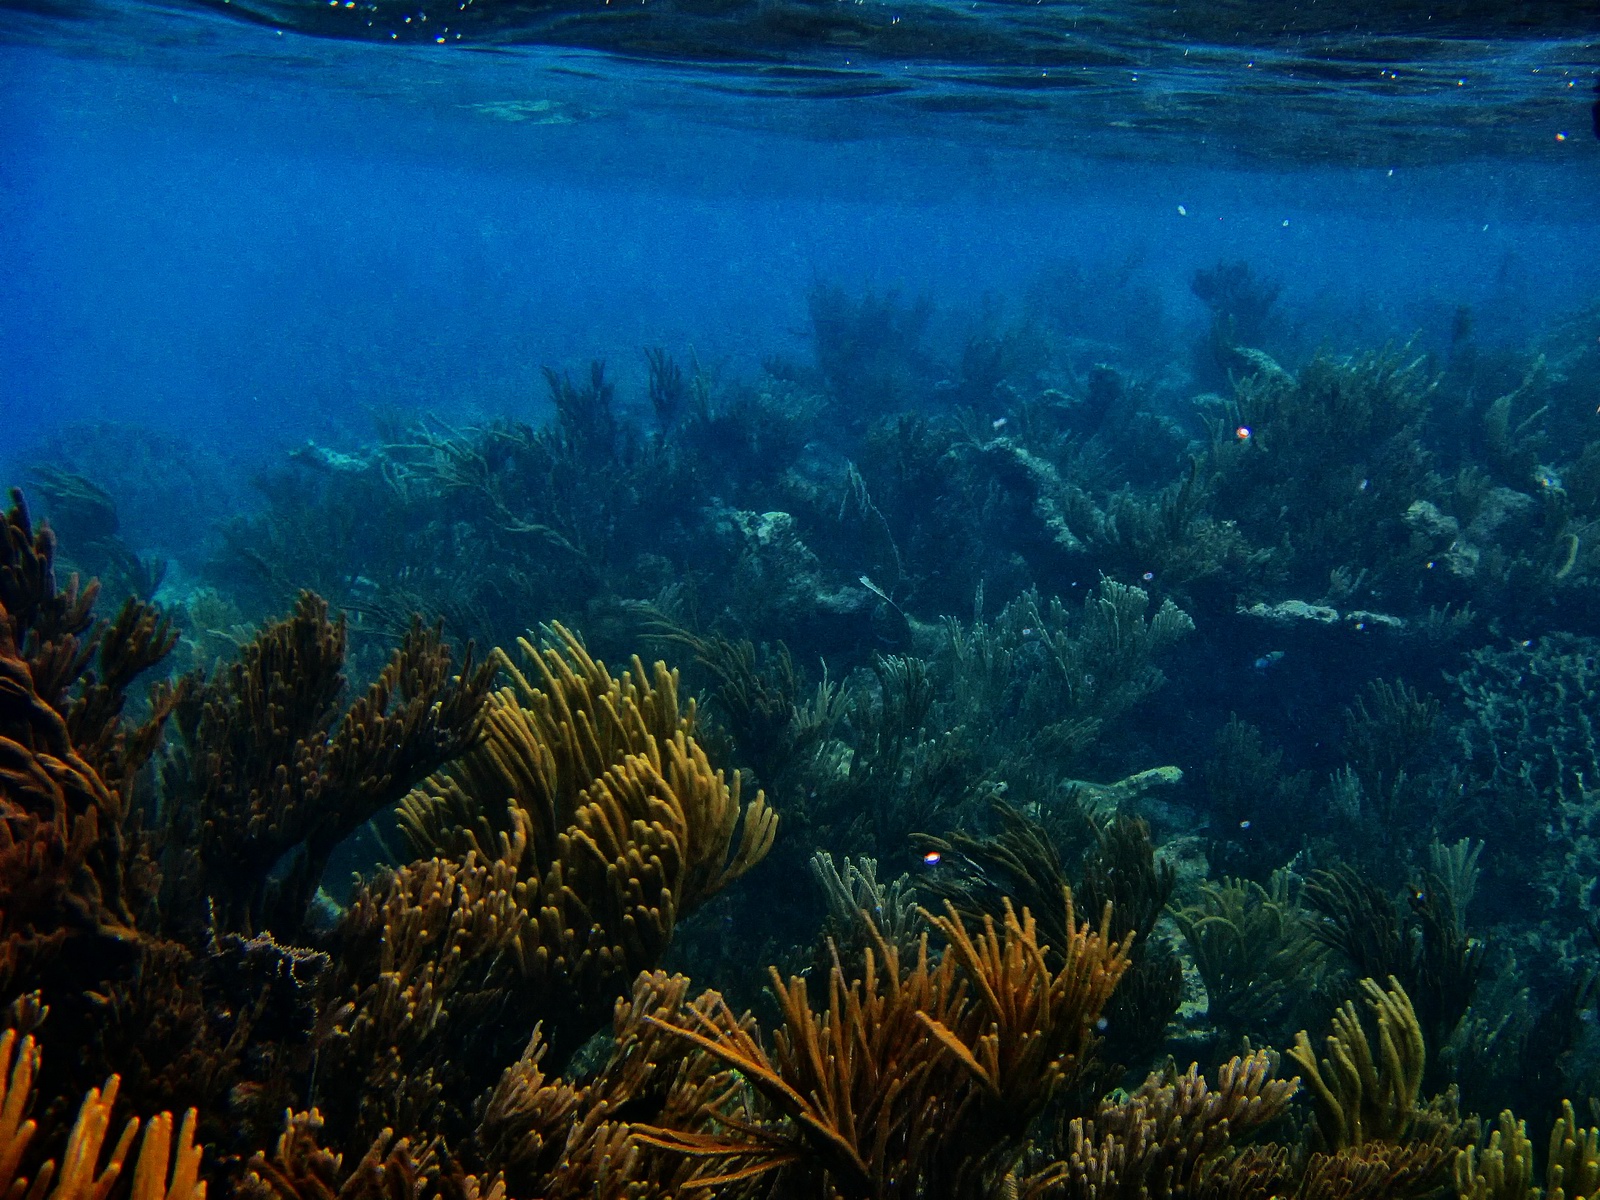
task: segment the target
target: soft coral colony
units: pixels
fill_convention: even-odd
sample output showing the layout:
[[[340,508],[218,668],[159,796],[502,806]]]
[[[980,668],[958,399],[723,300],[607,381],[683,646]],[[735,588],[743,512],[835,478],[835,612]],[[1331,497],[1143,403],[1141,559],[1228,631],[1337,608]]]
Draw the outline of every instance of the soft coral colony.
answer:
[[[1486,1141],[1449,1089],[1429,1096],[1426,1025],[1401,978],[1366,980],[1319,1045],[1303,1032],[1286,1055],[1251,1049],[1207,1076],[1165,1067],[1123,1092],[1105,1026],[1161,1001],[1178,965],[1149,933],[1173,888],[1138,820],[1099,825],[1076,894],[1046,835],[1003,804],[1004,836],[930,841],[964,863],[933,912],[890,897],[867,862],[832,867],[835,939],[810,976],[770,971],[775,1028],[660,967],[677,923],[768,856],[780,818],[716,752],[674,670],[636,658],[617,676],[558,624],[535,643],[457,664],[439,631],[415,619],[370,685],[348,702],[346,623],[310,592],[217,668],[131,692],[173,649],[175,633],[153,605],[131,600],[110,621],[95,618],[96,585],[56,579],[54,539],[13,493],[0,559],[0,1195],[9,1200],[269,1200],[617,1197],[1417,1197],[1455,1193],[1478,1200],[1597,1194],[1597,1136],[1566,1106],[1554,1127],[1539,1190],[1526,1126],[1506,1112]],[[1206,969],[1261,982],[1317,955],[1277,914],[1284,896],[1231,883],[1181,915]],[[394,813],[404,851],[336,906],[318,888],[338,846],[381,813]],[[883,664],[886,693],[917,686],[904,662]],[[1116,1051],[1148,1062],[1160,1044]]]

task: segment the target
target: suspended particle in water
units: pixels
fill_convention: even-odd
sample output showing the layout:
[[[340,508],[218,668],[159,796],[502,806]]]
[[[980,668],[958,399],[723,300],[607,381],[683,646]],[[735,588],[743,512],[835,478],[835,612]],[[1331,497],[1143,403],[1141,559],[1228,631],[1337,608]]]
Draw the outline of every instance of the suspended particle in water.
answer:
[[[1142,575],[1142,579],[1147,582],[1151,581],[1155,578],[1154,571],[1147,571]]]
[[[1242,830],[1248,830],[1251,826],[1251,821],[1248,819],[1244,819],[1239,822],[1239,828]]]
[[[1241,425],[1234,431],[1236,439],[1240,441],[1248,441],[1252,436],[1252,430],[1247,426]]]
[[[942,853],[936,850],[931,850],[922,855],[922,861],[925,866],[932,867],[939,865],[942,860]]]
[[[1177,207],[1177,212],[1179,216],[1184,217],[1188,215],[1186,207],[1182,204],[1178,204]]]

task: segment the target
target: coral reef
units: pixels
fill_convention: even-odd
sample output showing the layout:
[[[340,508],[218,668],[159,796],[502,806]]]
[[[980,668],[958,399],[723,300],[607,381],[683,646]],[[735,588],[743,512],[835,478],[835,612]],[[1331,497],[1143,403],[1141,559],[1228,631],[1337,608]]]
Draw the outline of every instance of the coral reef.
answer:
[[[14,496],[0,542],[0,1189],[14,1200],[457,1200],[996,1196],[1523,1200],[1600,1191],[1585,1102],[1600,1094],[1600,844],[1594,628],[1600,627],[1600,364],[1592,312],[1556,325],[1526,350],[1490,347],[1461,319],[1445,359],[1407,348],[1311,354],[1280,306],[1289,286],[1227,261],[1193,278],[1206,321],[1192,355],[1102,309],[1093,288],[1161,311],[1143,268],[1051,271],[1015,322],[998,302],[963,313],[819,282],[808,297],[814,363],[769,359],[752,379],[652,347],[631,389],[602,365],[544,372],[548,422],[383,417],[369,440],[305,445],[259,477],[252,501],[137,478],[172,460],[172,445],[148,438],[121,468],[98,432],[21,463],[52,516],[48,529]]]

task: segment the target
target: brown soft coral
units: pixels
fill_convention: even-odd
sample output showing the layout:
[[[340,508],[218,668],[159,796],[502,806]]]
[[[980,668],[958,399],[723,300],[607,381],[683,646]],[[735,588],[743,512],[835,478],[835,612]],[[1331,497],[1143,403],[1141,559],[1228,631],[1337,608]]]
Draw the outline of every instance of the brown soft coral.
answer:
[[[93,606],[98,585],[79,586],[76,575],[60,588],[54,573],[55,541],[47,526],[35,530],[19,491],[12,491],[13,504],[0,523],[0,869],[5,901],[0,916],[0,994],[23,972],[37,970],[52,949],[77,932],[129,939],[156,891],[156,870],[132,818],[132,779],[154,749],[178,691],[157,688],[146,721],[131,729],[122,722],[127,690],[137,676],[159,662],[172,647],[171,629],[153,608],[130,600],[113,623],[94,628]]]
[[[755,1032],[720,1003],[692,1021],[660,1022],[678,1036],[742,1074],[781,1122],[725,1121],[715,1111],[703,1111],[699,1129],[667,1126],[635,1130],[637,1136],[661,1148],[731,1165],[712,1178],[731,1180],[778,1169],[825,1177],[844,1196],[955,1196],[993,1184],[1014,1167],[1025,1146],[1028,1129],[1045,1105],[1081,1072],[1093,1045],[1096,1020],[1127,967],[1128,946],[1075,921],[1069,893],[1065,901],[1068,942],[1056,949],[1060,968],[1048,967],[1032,914],[1007,911],[1002,926],[987,918],[975,937],[951,910],[935,922],[951,945],[935,965],[929,961],[925,938],[915,963],[903,973],[896,948],[880,941],[877,954],[868,952],[864,978],[848,982],[837,964],[830,975],[828,1008],[813,1012],[803,979],[773,980],[785,1021],[770,1056]]]
[[[551,626],[556,645],[539,652],[525,638],[518,644],[539,677],[536,685],[501,650],[494,657],[512,682],[489,698],[483,742],[407,798],[401,809],[401,827],[418,851],[495,856],[514,823],[512,809],[527,817],[524,872],[543,876],[554,868],[659,874],[661,899],[672,906],[658,914],[666,926],[762,860],[776,835],[777,818],[759,793],[748,806],[742,805],[740,776],[713,769],[696,738],[696,702],[679,705],[678,674],[659,661],[648,671],[637,655],[619,680],[591,656],[572,633],[558,624]]]
[[[172,1113],[161,1112],[146,1123],[129,1186],[117,1186],[142,1125],[137,1117],[127,1119],[103,1164],[102,1154],[121,1080],[115,1074],[86,1094],[61,1155],[30,1166],[32,1143],[39,1128],[25,1115],[32,1105],[40,1052],[32,1036],[19,1037],[15,1028],[0,1033],[0,1195],[38,1200],[48,1194],[51,1200],[204,1200],[207,1186],[199,1177],[203,1150],[194,1143],[196,1111],[186,1112],[175,1134]]]
[[[307,591],[288,619],[265,627],[232,664],[179,708],[178,725],[187,747],[187,772],[178,771],[196,827],[198,867],[207,917],[220,929],[248,934],[268,930],[283,940],[300,935],[309,905],[333,849],[363,823],[401,798],[416,782],[476,742],[482,705],[492,680],[492,666],[474,668],[470,646],[459,675],[452,675],[451,653],[438,631],[416,620],[383,671],[346,713],[338,712],[346,648],[346,622],[330,620],[326,603]]]

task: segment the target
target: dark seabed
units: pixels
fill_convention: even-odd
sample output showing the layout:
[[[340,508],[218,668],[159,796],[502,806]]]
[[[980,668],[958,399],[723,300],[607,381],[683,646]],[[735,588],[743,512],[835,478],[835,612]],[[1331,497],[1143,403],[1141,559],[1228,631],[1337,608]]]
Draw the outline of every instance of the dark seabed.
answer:
[[[13,490],[0,549],[0,1200],[1597,1200],[1600,1161],[1600,2],[1281,0],[421,0],[0,0],[0,463]]]

